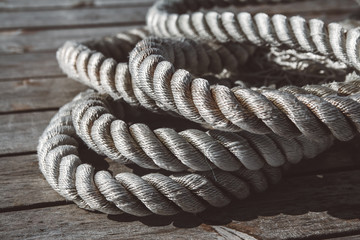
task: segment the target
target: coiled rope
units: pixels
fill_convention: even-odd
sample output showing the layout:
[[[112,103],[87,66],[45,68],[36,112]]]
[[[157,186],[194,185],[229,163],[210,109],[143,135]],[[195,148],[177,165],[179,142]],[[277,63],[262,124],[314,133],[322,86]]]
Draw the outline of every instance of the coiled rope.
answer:
[[[171,111],[195,122],[221,130],[234,131],[244,130],[258,134],[274,133],[289,138],[302,134],[310,138],[319,139],[331,133],[339,140],[346,141],[353,138],[360,128],[360,114],[359,95],[360,85],[359,81],[342,82],[317,85],[309,85],[302,87],[286,86],[277,90],[271,89],[253,89],[240,87],[230,88],[226,86],[217,84],[210,85],[208,80],[201,78],[194,78],[186,68],[198,74],[213,71],[214,75],[224,68],[233,69],[245,62],[249,54],[241,45],[231,45],[215,50],[211,49],[203,50],[207,45],[183,39],[179,41],[166,39],[149,38],[139,42],[131,53],[129,63],[117,62],[113,59],[123,59],[125,54],[119,54],[107,59],[102,53],[89,49],[88,45],[71,42],[67,42],[57,53],[57,57],[63,71],[72,77],[96,89],[100,92],[109,94],[115,99],[122,98],[130,104],[138,104],[153,111]],[[112,41],[106,39],[97,43],[105,49],[117,49],[121,53],[136,42],[129,42],[119,46]],[[133,33],[119,35],[116,39],[128,39],[136,41],[139,37],[129,38]]]
[[[296,16],[288,18],[280,14],[276,14],[271,17],[264,13],[258,13],[253,16],[247,12],[240,12],[236,14],[231,12],[220,13],[212,11],[187,13],[189,11],[195,11],[201,8],[209,9],[215,6],[224,7],[232,5],[238,5],[257,2],[262,3],[265,1],[221,0],[215,0],[207,1],[197,0],[193,1],[179,0],[170,1],[164,0],[160,0],[154,4],[148,12],[147,19],[147,25],[150,32],[157,36],[168,38],[169,37],[184,37],[197,40],[216,41],[223,42],[234,41],[242,43],[249,42],[258,46],[267,45],[294,49],[307,52],[318,53],[329,57],[333,57],[340,61],[360,70],[359,49],[359,43],[360,29],[354,28],[347,31],[340,24],[336,23],[325,24],[324,22],[318,19],[312,19],[308,21],[302,17]],[[266,3],[279,2],[275,0],[271,0]]]
[[[257,193],[266,190],[269,184],[274,184],[281,179],[281,169],[270,165],[282,166],[287,161],[295,163],[303,157],[312,158],[333,144],[331,136],[320,144],[301,137],[288,141],[282,137],[249,134],[251,133],[235,134],[213,130],[206,132],[190,129],[178,133],[172,129],[162,128],[152,131],[144,124],[128,125],[111,114],[108,101],[100,94],[89,91],[80,94],[71,102],[60,109],[52,119],[39,140],[38,153],[40,169],[49,183],[59,194],[83,208],[113,214],[124,212],[142,217],[153,213],[164,215],[173,215],[181,210],[195,213],[203,211],[207,206],[221,207],[227,205],[232,197],[243,199],[249,195],[251,189]],[[169,176],[158,173],[152,173],[140,177],[131,173],[119,173],[114,178],[110,172],[104,170],[95,172],[94,167],[82,161],[79,152],[83,139],[92,149],[121,163],[134,163],[144,168],[156,169],[161,168],[171,171],[178,172]],[[121,112],[121,104],[116,104],[117,112]]]
[[[202,211],[208,206],[222,207],[229,203],[232,197],[240,199],[246,198],[252,189],[256,192],[264,191],[270,183],[276,183],[281,177],[281,165],[298,162],[303,158],[312,158],[329,147],[335,138],[344,141],[352,139],[360,129],[360,86],[357,73],[359,69],[358,48],[359,29],[352,29],[346,32],[339,24],[333,23],[326,26],[321,20],[307,21],[300,17],[287,18],[281,15],[268,16],[262,13],[252,16],[248,13],[235,14],[227,12],[220,14],[212,11],[188,13],[203,8],[242,4],[247,1],[158,1],[149,11],[147,21],[149,31],[158,37],[150,36],[145,28],[131,30],[114,36],[82,43],[68,41],[57,52],[58,65],[68,76],[97,90],[81,93],[55,115],[39,140],[38,151],[40,169],[49,183],[59,194],[83,208],[114,214],[124,212],[139,216],[152,214],[171,215],[181,210],[196,213]],[[232,80],[242,72],[240,66],[246,64],[255,50],[255,46],[273,47],[283,51],[287,49],[324,56],[353,72],[348,81],[302,86],[284,86],[280,88],[235,86]],[[133,106],[140,106],[151,111],[185,118],[211,130],[206,131],[191,129],[178,132],[170,128],[160,128],[152,130],[145,124],[129,124],[125,121],[123,104],[116,100],[124,101]],[[103,170],[99,171],[82,159],[81,153],[84,143],[99,155],[105,156],[121,164],[135,164],[140,167],[163,172],[138,176],[132,173],[120,173],[113,177],[111,172]]]

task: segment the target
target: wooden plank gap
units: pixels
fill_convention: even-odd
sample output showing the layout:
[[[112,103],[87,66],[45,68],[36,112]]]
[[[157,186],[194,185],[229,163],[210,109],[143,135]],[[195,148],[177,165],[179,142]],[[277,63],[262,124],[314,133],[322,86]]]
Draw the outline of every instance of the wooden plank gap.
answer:
[[[4,11],[9,12],[9,11],[13,12],[20,11],[39,11],[54,10],[71,9],[94,8],[103,8],[122,7],[127,6],[125,7],[136,6],[151,6],[156,0],[131,0],[121,1],[113,0],[115,1],[109,0],[110,1],[104,0],[64,0],[60,1],[54,0],[49,0],[45,1],[39,0],[31,1],[31,3],[28,1],[15,0],[9,1],[3,1],[5,2],[0,1],[0,12]]]
[[[29,205],[17,206],[5,208],[0,208],[0,213],[11,212],[28,210],[45,208],[52,207],[62,206],[67,205],[73,204],[75,203],[71,202],[65,200],[63,201],[47,202],[37,203]],[[40,188],[39,191],[41,191]]]
[[[23,30],[36,31],[50,30],[67,29],[86,28],[97,27],[95,28],[112,27],[120,27],[132,25],[145,25],[145,21],[133,21],[122,23],[124,22],[116,22],[114,21],[113,23],[107,22],[109,23],[100,23],[92,24],[86,23],[82,24],[64,25],[57,25],[37,26],[28,26],[22,25],[24,26],[6,27],[1,27],[0,25],[0,30],[3,31]]]
[[[0,154],[0,158],[7,157],[11,157],[24,156],[37,154],[37,151],[24,151],[22,152],[14,153]]]
[[[22,110],[17,110],[4,112],[0,112],[0,115],[17,114],[31,113],[36,112],[45,112],[52,111],[56,111],[60,108],[36,108],[38,109]]]

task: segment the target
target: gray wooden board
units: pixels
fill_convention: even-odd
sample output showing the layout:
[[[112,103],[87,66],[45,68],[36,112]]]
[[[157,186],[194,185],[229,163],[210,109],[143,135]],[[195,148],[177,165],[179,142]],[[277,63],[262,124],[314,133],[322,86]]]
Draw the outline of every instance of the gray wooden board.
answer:
[[[0,3],[0,10],[4,11],[15,10],[28,10],[51,9],[67,9],[71,8],[92,7],[100,7],[107,6],[105,7],[112,6],[110,7],[117,6],[142,5],[150,5],[156,1],[154,0],[64,0],[60,1],[56,0],[35,0],[30,1],[26,0],[2,0]]]
[[[2,82],[0,86],[0,113],[4,112],[21,111],[36,110],[54,108],[58,108],[70,101],[76,94],[88,88],[86,86],[68,78],[52,78],[34,79],[18,80]]]
[[[48,123],[51,118],[55,113],[55,111],[48,111],[44,112],[37,112],[23,113],[0,115],[0,129],[1,137],[0,151],[0,155],[11,154],[36,151],[36,148],[38,139]]]
[[[5,239],[99,239],[202,239],[206,240],[211,239],[215,239],[220,236],[215,231],[204,231],[203,227],[189,228],[180,228],[169,223],[164,226],[155,226],[158,224],[163,224],[162,218],[153,217],[144,219],[155,225],[150,227],[143,223],[131,217],[127,217],[121,223],[121,219],[111,220],[104,214],[96,214],[78,209],[73,205],[67,205],[58,207],[44,208],[32,210],[3,213],[0,219],[0,238]]]
[[[360,230],[360,222],[358,218],[360,211],[360,189],[356,186],[360,179],[360,170],[323,175],[322,177],[312,176],[303,177],[296,179],[289,179],[272,188],[269,192],[257,195],[245,201],[235,202],[222,209],[211,209],[196,216],[184,213],[169,217],[153,216],[139,218],[126,215],[113,216],[102,214],[90,213],[77,208],[73,205],[7,212],[1,214],[0,225],[0,233],[3,237],[27,239],[44,239],[48,238],[57,239],[75,239],[85,235],[87,239],[97,239],[101,238],[114,239],[161,239],[181,237],[182,231],[186,230],[185,240],[194,237],[201,239],[205,237],[215,237],[214,233],[221,234],[229,239],[230,234],[241,236],[241,234],[253,236],[258,239],[297,239],[307,237],[328,237],[349,235]]]
[[[52,50],[58,48],[61,44],[67,40],[82,40],[90,38],[96,38],[100,36],[115,34],[116,33],[134,26],[125,26],[121,27],[84,28],[76,29],[63,29],[38,31],[18,29],[0,32],[0,53],[16,53],[37,51]],[[319,11],[319,8],[322,7],[322,12],[330,11],[336,9],[350,10],[355,2],[351,1],[345,4],[341,4],[337,1],[315,1],[319,3],[314,6],[314,2],[309,1],[293,3],[299,5],[300,3],[302,7],[289,7],[289,5],[279,5],[276,11],[281,10],[286,13],[290,13],[295,10],[299,9],[306,12],[311,8],[312,11]],[[250,10],[254,12],[259,11],[271,11],[272,8],[261,6],[254,6],[243,10]],[[57,1],[53,2],[45,1],[39,1],[38,4],[54,4],[65,4],[76,3],[76,1]],[[27,3],[28,1],[24,2],[20,1],[3,2],[8,5],[14,4]]]
[[[287,174],[289,176],[294,176],[305,173],[305,172],[309,174],[319,172],[319,171],[328,172],[334,171],[341,169],[349,169],[360,168],[360,163],[359,159],[360,153],[360,137],[358,136],[351,141],[345,142],[336,141],[332,147],[320,155],[313,159],[305,159],[288,169]]]
[[[0,200],[0,211],[11,211],[15,208],[35,208],[44,205],[48,205],[49,203],[56,204],[60,201],[64,202],[66,200],[55,192],[46,181],[39,169],[38,162],[36,154],[31,154],[27,155],[11,156],[0,157]],[[105,169],[109,169],[115,173],[132,171],[125,166],[112,161],[104,162],[100,156],[98,163],[94,165]],[[93,153],[89,153],[85,156],[89,159],[95,160]]]
[[[317,14],[326,12],[330,12],[335,11],[339,14],[345,11],[350,11],[354,10],[354,8],[358,6],[357,3],[351,0],[344,0],[340,1],[336,0],[320,0],[310,1],[304,0],[302,1],[296,1],[288,3],[284,3],[276,4],[269,6],[269,4],[262,4],[246,5],[242,7],[236,8],[232,7],[228,8],[233,11],[247,11],[253,13],[264,12],[270,14],[276,14],[280,13],[288,15],[296,15],[298,14],[303,16]]]
[[[19,53],[41,51],[45,51],[54,50],[58,48],[66,41],[71,40],[82,41],[90,39],[98,38],[103,36],[114,35],[119,32],[134,28],[139,27],[139,25],[126,26],[106,27],[98,28],[94,27],[88,28],[66,29],[48,30],[39,31],[33,30],[23,30],[19,29],[8,31],[0,32],[0,54],[15,53]]]
[[[263,237],[269,239],[284,239],[321,236],[335,236],[340,233],[349,235],[360,230],[360,223],[359,219],[360,209],[360,188],[358,187],[359,177],[359,171],[339,172],[331,174],[315,175],[304,177],[285,179],[278,185],[273,187],[266,195],[254,197],[252,201],[240,207],[233,205],[224,210],[223,218],[236,220],[224,226],[246,232],[251,235]],[[213,221],[217,221],[222,218],[222,213],[218,215],[214,214]],[[331,202],[335,203],[333,206]]]
[[[47,77],[60,76],[64,74],[59,69],[55,54],[55,52],[45,53],[29,53],[25,54],[5,55],[0,55],[0,79],[20,79],[36,77]]]
[[[37,140],[43,130],[47,125],[52,116],[55,114],[55,111],[47,111],[43,112],[16,113],[10,114],[0,115],[0,130],[1,134],[0,139],[2,143],[0,146],[0,155],[9,154],[14,154],[31,151],[35,151]],[[358,156],[359,154],[358,139],[353,140],[355,141],[340,144],[335,146],[327,152],[319,157],[319,162],[313,159],[307,160],[308,165],[304,164],[304,165],[308,172],[315,172],[328,167],[330,168],[347,167],[359,166]],[[73,96],[76,95],[77,91],[70,91],[66,94],[62,93],[67,89],[71,89],[73,85],[82,88],[82,86],[75,82],[69,80],[69,84],[66,88],[57,90],[58,83],[54,84],[53,101],[51,107],[60,107],[62,103],[70,101]],[[0,106],[18,105],[19,108],[25,101],[30,108],[30,110],[32,105],[46,107],[46,102],[42,105],[41,101],[46,101],[45,98],[38,97],[29,93],[21,102],[14,99],[8,103],[2,102],[1,101]],[[169,127],[165,122],[160,127]],[[41,91],[41,86],[40,89],[34,90],[34,94],[37,91]],[[61,99],[58,103],[56,99]],[[7,94],[11,95],[11,91]],[[49,100],[50,104],[53,100]],[[296,169],[300,168],[296,165]],[[297,173],[295,169],[293,173]]]
[[[154,0],[120,0],[122,1],[114,0],[64,0],[60,1],[54,0],[37,0],[29,2],[28,0],[4,0],[0,2],[0,10],[34,10],[54,8],[60,9],[63,8],[72,8],[91,7],[124,6],[144,4],[142,5],[150,5],[156,1]],[[283,12],[293,12],[295,13],[311,11],[325,11],[330,9],[336,9],[339,11],[352,9],[351,8],[357,4],[350,0],[344,0],[340,1],[336,0],[317,0],[315,1],[301,1],[284,4],[278,4],[273,10],[265,4],[259,4],[241,7],[241,10],[246,11],[258,12],[261,11],[267,11],[271,13],[276,11],[276,13]]]
[[[33,155],[26,155],[6,157],[0,157],[0,211],[7,208],[32,205],[36,204],[60,201],[64,201],[64,199],[53,190],[47,182],[43,178],[38,166],[37,156],[32,154]]]
[[[357,176],[357,172],[349,171],[346,175],[342,174],[336,175],[337,173],[331,174],[325,173],[340,169],[346,166],[352,169],[359,169],[360,165],[358,159],[354,156],[359,154],[354,151],[353,157],[345,155],[350,151],[346,149],[338,151],[338,149],[330,149],[328,153],[322,155],[315,159],[306,160],[296,168],[297,178],[290,172],[286,174],[287,176],[280,185],[276,188],[278,193],[270,198],[266,197],[268,201],[274,202],[274,205],[279,205],[278,198],[289,201],[296,201],[295,199],[306,195],[311,197],[315,193],[324,196],[330,195],[335,196],[338,194],[346,196],[354,194],[355,200],[360,196],[360,192],[352,190],[351,186],[356,186],[360,176]],[[0,157],[0,198],[5,200],[0,203],[0,209],[22,206],[32,205],[40,203],[58,201],[62,199],[49,187],[38,169],[37,156],[33,155],[8,156]],[[96,166],[102,169],[109,169],[115,174],[124,171],[130,171],[125,167],[108,159],[106,163],[91,153],[85,159],[99,162]],[[332,187],[336,187],[339,183],[333,180],[340,178],[340,187],[346,185],[345,192],[339,192],[337,188],[331,189]],[[37,143],[37,138],[33,139],[30,136],[24,135],[21,137],[30,142]],[[337,161],[340,154],[343,156],[341,161]],[[263,198],[257,199],[260,205]],[[312,186],[310,189],[307,185]],[[329,182],[330,176],[332,176]]]
[[[259,239],[310,239],[315,238],[358,239],[360,232],[360,190],[358,186],[360,173],[358,159],[360,148],[356,142],[339,144],[318,158],[304,161],[288,172],[285,179],[265,193],[254,196],[244,201],[238,201],[223,209],[212,209],[196,216],[185,214],[170,217],[152,216],[144,218],[138,218],[127,215],[119,216],[107,216],[103,214],[90,213],[77,208],[74,204],[62,206],[65,202],[46,182],[39,171],[35,154],[25,154],[35,151],[38,138],[55,112],[46,110],[60,107],[85,87],[75,82],[65,78],[57,66],[54,50],[66,40],[71,39],[81,40],[113,34],[126,28],[131,28],[130,24],[144,24],[146,10],[153,0],[125,0],[121,1],[107,0],[82,1],[76,0],[35,0],[30,2],[25,0],[2,0],[0,4],[0,111],[0,197],[0,239],[199,239],[242,239],[251,240],[253,236]],[[273,7],[263,5],[240,8],[245,11],[275,13],[282,12],[288,15],[300,14],[307,18],[318,17],[327,21],[339,21],[358,7],[355,1],[320,0],[316,1],[301,1],[291,4],[284,4]],[[119,172],[119,165],[110,162],[110,169]],[[17,111],[38,111],[36,112],[14,113]]]
[[[328,238],[325,240],[358,240],[360,239],[360,235],[354,235],[350,236],[337,237],[333,238]]]
[[[45,28],[83,26],[94,26],[110,24],[113,25],[144,22],[146,13],[149,7],[138,6],[140,7],[122,7],[100,8],[88,8],[65,10],[51,10],[23,12],[22,11],[10,12],[2,12],[0,15],[0,29],[33,28]]]

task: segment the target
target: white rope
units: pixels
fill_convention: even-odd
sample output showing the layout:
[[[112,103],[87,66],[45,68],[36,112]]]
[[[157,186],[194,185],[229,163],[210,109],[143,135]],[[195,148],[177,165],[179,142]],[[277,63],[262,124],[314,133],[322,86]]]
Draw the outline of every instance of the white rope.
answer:
[[[357,28],[346,30],[336,23],[325,25],[322,21],[314,19],[307,21],[301,17],[288,18],[278,14],[271,17],[263,13],[252,15],[245,12],[235,13],[199,12],[200,8],[210,9],[216,6],[222,7],[262,2],[229,0],[195,1],[174,0],[157,2],[149,11],[147,18],[147,26],[152,36],[143,28],[83,43],[67,42],[57,51],[57,58],[61,69],[70,77],[95,89],[80,94],[58,111],[40,138],[38,147],[39,167],[47,181],[59,194],[83,208],[113,214],[124,212],[138,216],[153,214],[171,215],[181,211],[198,213],[210,206],[221,207],[227,205],[231,198],[245,199],[252,191],[261,192],[281,179],[281,166],[298,163],[302,158],[313,158],[331,146],[334,138],[344,141],[352,139],[360,131],[360,84],[358,73],[360,69],[358,46],[360,34]],[[285,57],[290,51],[299,56],[309,57],[319,62],[329,61],[323,65],[329,68],[340,68],[352,73],[342,82],[328,82],[303,86],[286,85],[279,88],[235,86],[232,78],[239,76],[248,62],[254,59],[255,45],[279,51],[275,62],[292,67]],[[208,131],[189,129],[179,131],[169,128],[151,129],[147,124],[126,122],[126,113],[123,102],[159,113],[185,118],[199,124]],[[119,173],[114,177],[110,171],[97,169],[82,158],[80,154],[85,145],[98,154],[123,164],[135,164],[152,172],[143,176],[127,172]]]
[[[151,214],[172,215],[181,210],[195,213],[205,210],[207,206],[223,207],[230,202],[230,196],[243,199],[249,195],[250,188],[257,192],[267,190],[269,183],[279,182],[281,175],[280,167],[287,161],[295,163],[304,157],[313,157],[332,145],[332,137],[320,142],[313,142],[303,137],[297,138],[290,141],[274,135],[268,136],[254,135],[249,133],[237,134],[215,131],[203,132],[191,129],[178,133],[171,129],[162,128],[152,131],[144,124],[135,124],[129,127],[121,120],[116,120],[107,107],[108,103],[102,95],[89,91],[80,94],[70,103],[61,108],[52,119],[39,140],[38,153],[40,169],[49,183],[59,194],[83,208],[113,214],[124,212],[139,216]],[[147,174],[141,177],[131,173],[119,173],[114,178],[109,171],[96,171],[94,167],[82,161],[79,154],[82,143],[81,139],[98,152],[122,163],[134,163],[144,168],[161,169],[178,172],[169,176],[158,173]],[[84,135],[78,127],[83,125],[89,132]],[[123,134],[127,134],[127,138],[116,138]],[[113,120],[104,124],[103,119]],[[175,134],[176,138],[169,138],[170,134]],[[92,110],[94,114],[86,114]],[[227,171],[220,170],[225,167]]]

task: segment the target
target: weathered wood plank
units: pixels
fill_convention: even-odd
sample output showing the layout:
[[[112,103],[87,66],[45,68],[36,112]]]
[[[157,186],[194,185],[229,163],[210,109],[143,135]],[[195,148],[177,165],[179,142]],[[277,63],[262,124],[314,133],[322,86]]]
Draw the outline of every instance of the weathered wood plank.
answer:
[[[305,159],[299,163],[289,168],[286,173],[287,176],[294,176],[305,173],[309,174],[319,172],[326,172],[333,171],[337,169],[347,169],[360,168],[360,163],[359,159],[360,153],[360,137],[358,136],[351,141],[345,142],[336,141],[334,145],[328,150],[323,153],[317,157],[313,159]]]
[[[96,214],[79,210],[73,205],[56,207],[5,213],[1,214],[0,223],[0,237],[3,239],[81,239],[175,239],[216,239],[220,236],[214,231],[204,231],[201,227],[193,228],[180,228],[173,225],[165,219],[157,217],[147,217],[140,221],[129,216],[115,220],[110,220],[105,214]],[[147,224],[152,224],[152,227],[148,227]],[[166,224],[165,227],[160,225]]]
[[[39,77],[46,77],[63,76],[63,74],[59,68],[56,59],[55,52],[48,52],[44,53],[33,53],[10,55],[4,55],[0,56],[0,73],[1,71],[0,79],[21,79]]]
[[[114,35],[119,32],[127,30],[127,29],[139,27],[139,25],[133,25],[131,26],[110,27],[96,28],[90,28],[68,29],[46,30],[40,31],[26,30],[16,29],[18,30],[6,31],[0,32],[0,54],[9,53],[19,53],[39,51],[44,51],[55,50],[62,45],[65,41],[70,40],[75,40],[80,41],[87,40],[93,38],[98,38],[103,36]]]
[[[45,30],[41,31],[25,30],[20,29],[0,32],[0,53],[18,53],[38,51],[51,50],[58,48],[61,44],[67,40],[82,40],[91,38],[95,38],[106,35],[110,35],[124,30],[130,28],[139,26],[125,26],[121,27],[88,28],[72,29]],[[353,6],[353,4],[340,4],[336,1],[324,1],[325,8],[321,9],[322,12],[330,11],[336,9],[342,9],[347,7],[349,12],[350,10],[349,6]],[[276,8],[270,7],[265,8],[260,6],[254,6],[244,10],[249,10],[253,12],[260,11],[275,11],[274,12],[279,11],[279,7]],[[292,11],[304,8],[298,7],[284,7],[289,5],[279,5],[281,10],[290,14]],[[311,1],[297,2],[296,4],[302,4],[306,7],[304,11],[309,10],[314,2]],[[39,1],[38,4],[63,4],[63,1],[47,2],[49,1]],[[321,4],[317,4],[313,7],[313,11],[319,11]],[[339,19],[343,18],[344,14],[337,12]],[[70,0],[66,3],[74,2]],[[323,1],[315,1],[319,3]]]
[[[298,1],[287,3],[274,4],[274,5],[265,4],[247,5],[243,7],[239,8],[242,11],[247,11],[252,13],[261,12],[265,12],[269,14],[275,14],[280,13],[289,15],[300,14],[302,15],[307,14],[313,14],[319,12],[331,12],[335,10],[338,14],[345,11],[351,11],[358,6],[354,1],[348,0],[341,1],[333,0],[317,0],[315,1]]]
[[[27,152],[35,151],[37,145],[38,139],[48,123],[51,118],[55,113],[55,111],[48,111],[44,112],[38,112],[24,113],[12,114],[0,115],[0,155]]]
[[[37,155],[21,155],[23,156],[1,157],[0,160],[0,200],[0,209],[31,205],[35,204],[59,201],[63,201],[64,199],[52,189],[48,183],[43,178],[38,166]]]
[[[32,53],[24,54],[8,55],[4,55],[0,56],[0,73],[1,71],[0,79],[20,79],[36,77],[46,77],[63,76],[63,74],[59,68],[56,59],[55,52],[51,52],[49,53]]]
[[[108,7],[118,6],[141,5],[150,5],[156,0],[64,0],[60,1],[56,0],[37,0],[33,1],[23,0],[2,0],[0,3],[0,11],[19,10],[29,10],[52,9],[63,9],[87,7]]]
[[[284,179],[279,185],[275,186],[266,193],[255,196],[241,203],[235,203],[226,208],[219,213],[215,211],[206,214],[201,218],[207,223],[225,224],[226,227],[237,230],[262,239],[296,239],[309,237],[321,239],[325,237],[348,235],[354,232],[360,231],[360,223],[359,219],[360,209],[360,189],[358,185],[360,170],[355,171],[304,177]]]
[[[41,0],[30,1],[24,0],[4,0],[0,2],[0,10],[33,10],[57,8],[57,9],[68,8],[95,7],[105,7],[137,5],[150,5],[156,1],[154,0],[123,0],[119,1],[115,0],[62,0],[64,1],[49,0],[45,1]],[[318,0],[316,1],[301,1],[290,3],[276,5],[277,12],[292,12],[296,13],[300,12],[317,11],[324,11],[338,9],[339,11],[352,9],[355,5],[354,1],[348,0],[344,0],[340,2],[337,0]],[[272,12],[268,5],[264,4],[241,7],[245,11],[268,11]]]
[[[84,8],[78,9],[31,11],[2,12],[0,15],[0,29],[32,28],[36,28],[47,27],[45,28],[60,27],[89,26],[112,24],[110,25],[123,24],[134,22],[144,22],[148,6],[121,7],[115,6],[110,8]],[[341,2],[335,1],[327,1],[323,0],[309,3],[308,1],[277,5],[274,7],[269,7],[268,5],[248,6],[241,8],[242,11],[248,11],[253,13],[260,12],[266,12],[270,14],[279,13],[283,13],[289,15],[300,14],[306,17],[311,17],[316,13],[321,13],[320,18],[325,18],[330,21],[332,19],[338,19],[338,16],[333,16],[346,12],[353,11],[357,6],[355,2],[350,0],[345,0]]]
[[[86,239],[101,238],[110,232],[113,234],[105,236],[109,239],[135,239],[144,238],[148,239],[153,237],[157,239],[181,237],[177,233],[185,228],[194,227],[186,230],[191,232],[184,236],[188,239],[193,236],[199,238],[217,233],[229,240],[229,234],[234,234],[239,240],[241,236],[253,236],[258,239],[294,239],[310,237],[322,238],[326,237],[347,235],[360,230],[360,222],[358,218],[360,211],[360,189],[356,186],[360,179],[360,171],[354,171],[322,175],[322,177],[310,176],[284,181],[266,193],[260,194],[245,201],[235,202],[228,207],[221,209],[211,209],[196,216],[184,213],[170,217],[153,216],[142,218],[133,217],[128,215],[118,216],[108,216],[101,214],[90,213],[77,208],[73,205],[2,213],[0,221],[0,234],[13,238],[17,237],[23,239],[44,238],[61,239],[74,239],[85,233]],[[210,225],[223,225],[222,227]],[[96,229],[94,234],[91,229]]]
[[[39,169],[38,162],[36,153],[28,155],[12,156],[0,157],[0,200],[0,211],[11,211],[15,208],[38,208],[36,207],[52,204],[58,204],[59,201],[64,203],[65,199],[52,189],[43,176]],[[84,151],[80,154],[84,154],[86,159],[95,163],[97,168],[108,169],[116,173],[127,171],[132,171],[125,166],[110,160],[106,161],[100,156],[95,156],[93,152],[89,151]]]
[[[0,29],[33,28],[45,28],[85,26],[114,25],[145,22],[145,17],[148,7],[138,6],[140,7],[123,7],[101,8],[74,9],[68,10],[50,10],[25,12],[21,11],[17,12],[4,12],[0,14]]]
[[[58,108],[70,101],[76,94],[88,88],[86,86],[68,78],[51,78],[49,79],[46,78],[42,79],[31,79],[21,80],[2,82],[0,86],[0,113],[4,112],[21,111],[45,109],[54,108]]]
[[[3,144],[0,145],[0,154],[13,154],[31,151],[35,151],[37,139],[40,135],[42,131],[46,126],[51,117],[56,112],[52,111],[44,112],[18,113],[12,114],[0,115],[0,140]],[[31,93],[25,94],[23,100],[18,101],[15,94],[10,103],[11,104],[1,101],[0,106],[7,106],[12,105],[21,108],[21,101],[27,107],[36,106],[47,109],[51,107],[59,107],[65,102],[70,101],[72,97],[78,93],[82,86],[72,80],[66,79],[68,83],[65,83],[65,79],[52,79],[48,84],[45,80],[34,81],[35,86],[31,86],[35,95]],[[332,171],[337,168],[345,168],[360,167],[360,162],[358,158],[360,150],[358,146],[358,140],[353,140],[355,141],[343,143],[330,149],[330,150],[314,159],[307,160],[303,163],[294,166],[294,170],[287,175],[303,173],[305,172],[310,173],[322,171]],[[36,92],[40,93],[45,86],[54,82],[53,90],[48,94],[53,94],[53,101],[46,97],[38,97]],[[156,127],[170,127],[164,120],[163,124],[158,123]],[[44,81],[44,86],[39,85],[40,89],[36,90],[38,81]],[[32,81],[26,81],[22,84],[31,84]],[[63,83],[65,88],[57,89],[57,86],[62,86]],[[11,95],[11,90],[6,94]],[[59,80],[60,82],[54,83]],[[80,89],[74,89],[78,87]]]
[[[324,240],[356,240],[360,239],[360,235],[350,235],[352,236],[347,236],[339,237],[331,238],[331,239],[329,238]]]
[[[298,176],[313,174],[318,174],[315,181],[324,178],[323,172],[329,172],[344,168],[353,169],[359,168],[360,164],[358,160],[358,156],[360,151],[356,145],[358,145],[355,141],[350,144],[346,143],[336,146],[317,158],[308,160],[294,167],[292,171],[288,172],[286,182],[291,182],[295,185],[299,182],[307,182],[307,184],[299,184],[303,189],[299,196],[300,198],[303,194],[312,196],[313,192],[323,191],[321,194],[326,194],[329,189],[314,191],[317,187],[314,183],[314,176],[306,177],[293,177],[294,173]],[[38,138],[55,112],[41,112],[17,114],[0,115],[1,132],[0,139],[0,154],[9,153],[13,154],[32,151],[35,151]],[[34,202],[22,194],[29,194],[20,190],[29,189],[28,183],[40,181],[36,176],[36,172],[40,176],[35,155],[34,154],[29,156],[22,156],[4,157],[0,158],[0,169],[3,169],[0,175],[0,185],[9,190],[6,191],[0,191],[0,197],[2,192],[8,196],[8,201],[1,203],[0,208],[34,204],[40,199],[46,201],[52,201],[54,198],[44,199],[42,195],[34,197]],[[15,182],[19,194],[7,194],[12,187],[11,185],[2,185],[2,181]],[[23,174],[12,174],[15,165],[22,171],[28,171],[28,176],[26,177],[29,181],[24,180]],[[115,173],[119,172],[119,165],[110,161],[110,168]],[[292,197],[296,199],[297,187],[294,187],[295,191],[290,188],[283,191],[290,192]],[[356,182],[350,177],[349,186],[356,186]],[[307,193],[306,191],[307,185],[312,186]],[[279,197],[275,196],[271,201],[275,201]],[[345,196],[351,194],[351,192],[346,192]],[[348,181],[347,176],[343,180]],[[335,194],[339,192],[334,190]],[[341,179],[341,177],[333,177],[337,178]]]

